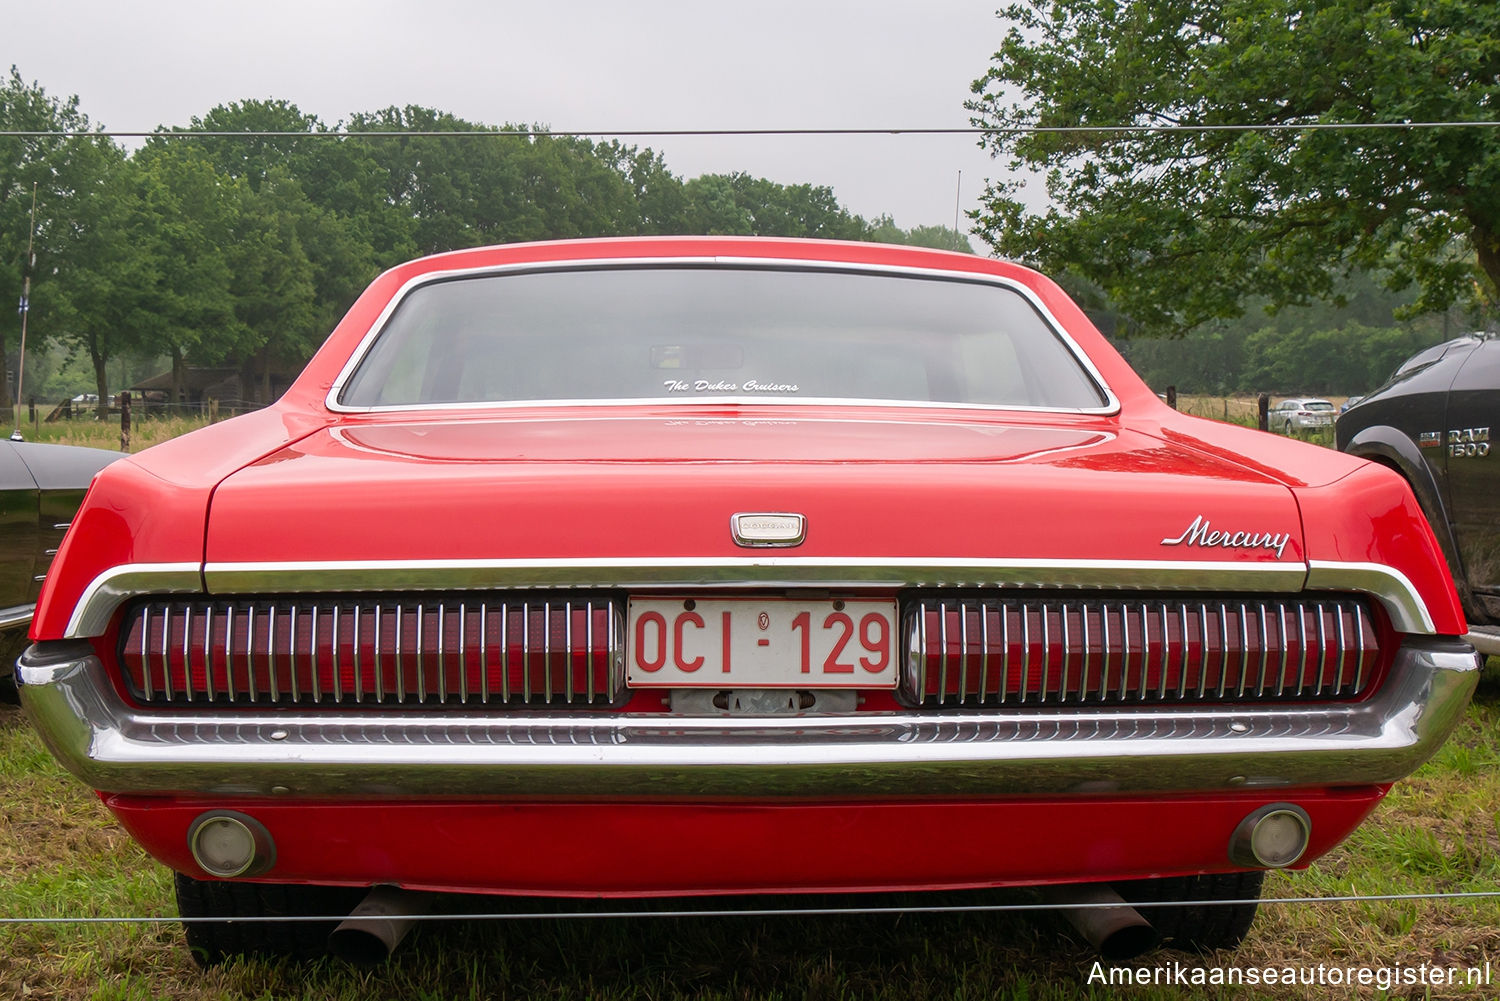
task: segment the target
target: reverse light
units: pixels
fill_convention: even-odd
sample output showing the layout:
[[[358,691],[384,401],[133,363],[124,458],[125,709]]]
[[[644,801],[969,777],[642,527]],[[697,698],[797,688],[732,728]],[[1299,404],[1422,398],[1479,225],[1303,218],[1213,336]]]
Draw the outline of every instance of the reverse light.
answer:
[[[1230,840],[1229,857],[1235,864],[1250,868],[1274,869],[1287,867],[1295,863],[1307,849],[1311,832],[1311,821],[1306,811],[1292,804],[1280,803],[1262,807],[1244,818],[1236,828]]]
[[[246,815],[231,811],[209,811],[197,817],[188,830],[188,844],[194,859],[204,871],[218,878],[232,878],[263,873],[274,863],[275,853],[274,843],[268,830],[261,823]]]

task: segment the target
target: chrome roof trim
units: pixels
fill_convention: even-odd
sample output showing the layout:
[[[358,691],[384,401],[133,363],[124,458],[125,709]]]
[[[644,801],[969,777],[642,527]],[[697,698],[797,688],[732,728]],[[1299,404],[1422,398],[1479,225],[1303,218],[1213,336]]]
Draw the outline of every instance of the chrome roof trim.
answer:
[[[1173,591],[1256,591],[1292,594],[1306,589],[1370,593],[1382,603],[1398,631],[1434,635],[1436,628],[1425,604],[1410,580],[1397,570],[1379,564],[1320,561],[1249,562],[921,558],[917,557],[812,557],[759,554],[727,557],[641,557],[548,559],[230,562],[123,565],[107,571],[87,587],[70,619],[66,639],[102,635],[119,604],[135,596],[164,593],[232,594],[570,588],[607,588],[716,590],[739,587],[824,588],[962,587],[1147,589]]]
[[[1119,413],[1120,402],[1091,359],[1031,288],[1016,280],[989,273],[905,266],[819,260],[711,255],[666,257],[596,258],[561,261],[533,261],[436,271],[414,277],[401,286],[371,325],[333,381],[323,403],[332,413],[417,413],[448,410],[488,411],[527,408],[644,405],[686,406],[731,404],[764,407],[787,406],[886,406],[1014,412],[1111,415]],[[675,400],[660,398],[633,398],[617,400],[543,400],[353,407],[338,402],[339,395],[398,306],[417,287],[449,280],[526,272],[702,266],[709,264],[726,267],[771,270],[813,270],[865,273],[997,285],[1022,295],[1106,398],[1103,406],[1088,408],[1058,408],[987,405],[917,401],[825,400],[821,399],[787,400],[732,396]]]

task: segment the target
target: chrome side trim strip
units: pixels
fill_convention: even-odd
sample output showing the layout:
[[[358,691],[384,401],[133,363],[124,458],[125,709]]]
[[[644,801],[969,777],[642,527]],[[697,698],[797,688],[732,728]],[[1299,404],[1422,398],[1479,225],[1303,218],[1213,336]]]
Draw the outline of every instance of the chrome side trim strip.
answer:
[[[97,790],[120,793],[231,796],[415,797],[432,795],[671,796],[1097,795],[1380,784],[1403,778],[1434,752],[1461,718],[1478,678],[1481,659],[1468,645],[1443,639],[1406,641],[1386,683],[1371,699],[1345,705],[1160,709],[1036,708],[997,712],[812,714],[784,717],[735,717],[659,713],[598,716],[549,712],[501,715],[476,713],[144,711],[123,703],[88,642],[36,643],[23,654],[16,671],[23,702],[46,744],[67,768]]]
[[[85,589],[73,610],[65,635],[69,638],[88,637],[103,634],[118,605],[133,597],[146,594],[183,593],[201,593],[203,589],[202,564],[195,562],[167,563],[125,564],[113,567],[97,576]]]
[[[1375,595],[1386,608],[1398,630],[1411,633],[1435,634],[1436,628],[1425,604],[1411,581],[1397,569],[1381,564],[1312,560],[1308,562],[1307,589],[1357,591]]]
[[[65,638],[85,638],[103,633],[119,604],[137,595],[171,593],[251,594],[359,591],[376,592],[472,589],[629,588],[846,587],[850,589],[888,587],[1085,587],[1175,591],[1206,590],[1293,593],[1305,588],[1365,592],[1380,600],[1398,631],[1417,634],[1435,634],[1434,623],[1419,593],[1401,572],[1378,564],[1322,561],[1302,562],[1116,561],[1015,559],[984,560],[874,557],[811,557],[760,554],[742,557],[581,558],[536,560],[335,561],[180,564],[129,564],[109,569],[87,587],[71,617]]]

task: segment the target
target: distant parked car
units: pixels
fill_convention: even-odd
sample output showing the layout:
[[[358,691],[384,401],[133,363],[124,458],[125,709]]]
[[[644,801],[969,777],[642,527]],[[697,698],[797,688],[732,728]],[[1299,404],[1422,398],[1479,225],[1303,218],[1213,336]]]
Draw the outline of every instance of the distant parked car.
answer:
[[[1346,412],[1361,402],[1365,397],[1356,395],[1348,397],[1345,401],[1339,408],[1339,414]]]
[[[1404,361],[1389,381],[1364,399],[1358,408],[1337,419],[1336,442],[1341,450],[1382,463],[1400,472],[1410,483],[1446,555],[1472,630],[1469,639],[1482,652],[1500,655],[1500,456],[1493,453],[1493,430],[1500,421],[1500,336],[1476,333],[1429,348]]]
[[[15,661],[27,643],[27,633],[38,594],[52,558],[94,474],[122,454],[101,449],[6,440],[0,440],[0,700],[14,701],[13,672]]]
[[[1281,401],[1271,411],[1269,417],[1269,430],[1290,435],[1297,431],[1327,428],[1334,424],[1336,409],[1332,403],[1325,399],[1297,397]]]

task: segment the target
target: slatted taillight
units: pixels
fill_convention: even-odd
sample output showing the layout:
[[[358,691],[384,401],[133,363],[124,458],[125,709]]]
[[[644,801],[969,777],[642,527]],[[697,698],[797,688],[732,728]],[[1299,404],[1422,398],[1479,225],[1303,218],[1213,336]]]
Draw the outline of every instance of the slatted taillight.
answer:
[[[373,706],[475,705],[516,706],[608,706],[622,692],[623,656],[619,605],[608,600],[576,595],[542,595],[500,599],[490,597],[383,599],[368,598],[170,599],[140,603],[127,610],[119,656],[131,695],[146,704]]]
[[[1148,703],[1212,703],[1357,698],[1367,690],[1382,662],[1378,631],[1370,608],[1358,599],[1336,596],[1325,599],[1268,601],[1251,598],[1199,600],[1154,597],[1101,599],[1082,596],[1075,598],[933,598],[908,601],[903,619],[907,663],[902,690],[906,701],[924,706],[1070,705]]]

